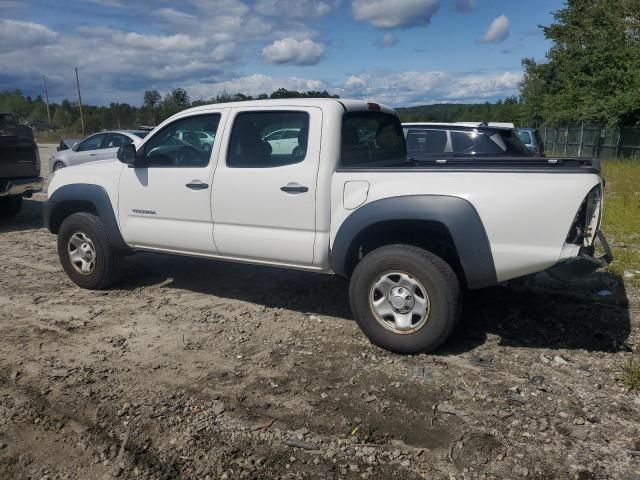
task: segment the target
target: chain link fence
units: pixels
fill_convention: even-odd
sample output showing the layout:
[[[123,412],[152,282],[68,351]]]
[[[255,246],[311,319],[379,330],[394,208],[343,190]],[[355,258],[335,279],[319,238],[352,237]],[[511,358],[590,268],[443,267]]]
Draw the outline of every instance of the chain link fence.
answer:
[[[577,156],[596,157],[602,159],[620,159],[618,158],[640,160],[640,127],[630,127],[610,128],[594,126],[578,125],[574,126],[554,127],[542,126],[539,130],[544,142],[546,154],[550,156]]]

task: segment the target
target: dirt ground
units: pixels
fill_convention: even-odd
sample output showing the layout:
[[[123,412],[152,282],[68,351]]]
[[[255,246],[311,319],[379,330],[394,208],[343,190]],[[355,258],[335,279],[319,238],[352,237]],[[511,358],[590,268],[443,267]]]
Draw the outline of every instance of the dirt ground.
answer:
[[[274,478],[467,479],[484,478],[581,479],[640,479],[640,395],[626,390],[621,379],[623,362],[636,355],[640,344],[640,292],[609,273],[599,273],[571,284],[560,284],[541,275],[530,281],[466,294],[463,319],[453,338],[435,355],[395,356],[370,345],[350,316],[346,282],[329,276],[195,259],[146,254],[129,257],[125,282],[106,292],[83,291],[69,281],[59,265],[54,237],[41,227],[41,194],[28,201],[18,217],[0,224],[0,478],[64,479],[124,478],[263,479]],[[41,152],[44,165],[52,152],[51,147]]]

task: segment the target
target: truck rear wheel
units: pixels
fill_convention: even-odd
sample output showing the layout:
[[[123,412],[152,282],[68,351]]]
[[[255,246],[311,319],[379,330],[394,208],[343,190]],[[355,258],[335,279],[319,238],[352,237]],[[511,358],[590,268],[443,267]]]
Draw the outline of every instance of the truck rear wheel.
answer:
[[[103,223],[99,217],[88,213],[75,213],[64,220],[58,232],[57,247],[59,257],[64,270],[72,281],[82,288],[94,290],[107,288],[117,281],[121,272],[124,256],[113,247]]]
[[[7,196],[5,197],[0,197],[0,218],[5,218],[12,217],[18,214],[22,207],[23,200],[21,196]]]
[[[445,342],[455,328],[460,309],[460,285],[451,267],[439,257],[425,250],[410,245],[389,245],[378,248],[366,255],[357,265],[350,282],[350,300],[352,312],[358,324],[370,341],[378,346],[396,353],[413,354],[433,351]]]

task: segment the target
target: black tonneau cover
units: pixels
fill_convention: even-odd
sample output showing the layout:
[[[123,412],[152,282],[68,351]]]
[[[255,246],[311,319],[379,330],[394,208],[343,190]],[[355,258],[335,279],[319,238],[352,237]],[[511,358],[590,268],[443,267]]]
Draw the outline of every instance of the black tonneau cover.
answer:
[[[596,159],[589,157],[544,157],[522,156],[513,157],[489,156],[449,156],[451,157],[437,158],[414,157],[409,160],[416,166],[451,167],[475,167],[487,169],[488,168],[514,168],[518,169],[529,168],[554,169],[563,168],[586,168],[588,169],[595,168],[599,169],[599,163]]]
[[[337,169],[341,171],[348,171],[352,170],[363,171],[444,171],[508,172],[523,173],[529,172],[536,173],[583,173],[600,174],[600,164],[598,159],[586,157],[543,157],[521,156],[517,157],[487,156],[451,156],[440,157],[412,157],[408,159],[406,164],[383,165],[342,168]]]

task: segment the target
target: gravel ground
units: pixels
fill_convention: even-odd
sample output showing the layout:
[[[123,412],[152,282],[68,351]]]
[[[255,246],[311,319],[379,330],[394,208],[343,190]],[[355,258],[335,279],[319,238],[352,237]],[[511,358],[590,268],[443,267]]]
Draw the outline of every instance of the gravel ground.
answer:
[[[623,362],[635,356],[640,342],[640,293],[612,274],[600,273],[572,284],[559,284],[541,275],[532,280],[467,294],[462,322],[453,338],[436,355],[396,356],[371,346],[350,317],[346,282],[331,277],[277,269],[150,254],[129,257],[125,282],[106,292],[80,291],[59,268],[54,237],[41,227],[40,194],[27,202],[19,217],[0,224],[0,478],[144,478],[253,479],[286,478],[473,479],[477,478],[590,479],[640,479],[640,396],[626,390],[621,379]],[[51,153],[49,148],[40,153],[45,163]]]

